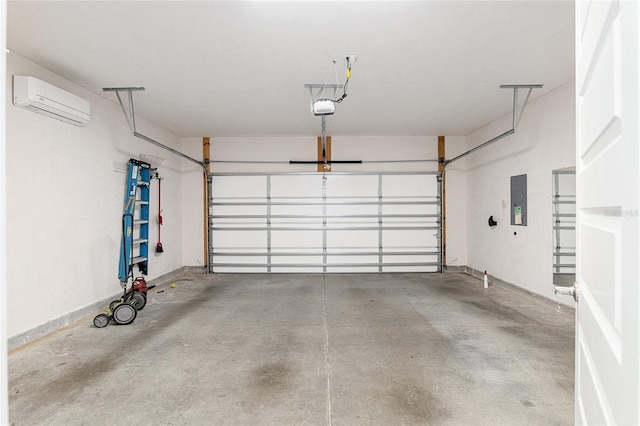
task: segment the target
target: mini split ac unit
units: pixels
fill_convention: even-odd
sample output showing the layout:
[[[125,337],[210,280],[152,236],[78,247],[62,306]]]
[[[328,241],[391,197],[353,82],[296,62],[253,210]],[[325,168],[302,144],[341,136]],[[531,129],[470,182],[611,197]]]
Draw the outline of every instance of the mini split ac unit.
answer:
[[[13,105],[20,107],[78,126],[83,126],[91,120],[90,102],[64,90],[31,76],[26,76],[14,75],[13,80]]]

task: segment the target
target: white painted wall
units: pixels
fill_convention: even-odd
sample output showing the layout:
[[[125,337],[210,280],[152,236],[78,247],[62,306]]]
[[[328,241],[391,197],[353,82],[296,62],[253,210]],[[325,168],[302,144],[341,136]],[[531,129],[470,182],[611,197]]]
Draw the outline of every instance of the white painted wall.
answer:
[[[287,163],[291,160],[317,161],[317,136],[302,136],[298,137],[237,137],[211,138],[211,157],[213,161],[271,161],[271,163],[212,163],[211,171],[221,173],[246,172],[316,172],[316,165],[292,165]],[[431,136],[421,137],[341,136],[332,136],[332,160],[362,160],[364,164],[333,164],[333,171],[437,171],[437,162],[385,163],[375,163],[380,160],[437,159],[437,137]],[[196,166],[184,160],[183,199],[183,264],[190,266],[204,265],[203,237],[202,175]],[[453,222],[458,224],[456,230],[448,235],[451,259],[457,259],[455,264],[466,265],[466,180],[464,176],[465,159],[450,168],[447,186],[456,188],[449,212]],[[188,138],[182,140],[182,151],[198,159],[202,159],[202,138]],[[454,155],[466,149],[464,137],[446,137],[447,149]]]
[[[181,192],[182,226],[181,244],[182,250],[182,264],[188,266],[203,266],[206,262],[206,257],[204,245],[204,235],[203,178],[203,168],[185,159],[181,160],[182,174]],[[203,160],[202,138],[186,138],[181,140],[181,152],[197,160]]]
[[[467,158],[465,157],[447,166],[445,170],[446,192],[446,266],[467,266],[467,208],[468,204],[467,179]],[[445,158],[450,159],[466,151],[467,147],[465,137],[447,137],[445,139]]]
[[[552,279],[552,170],[575,165],[575,84],[571,82],[531,102],[527,107],[516,133],[468,156],[467,190],[468,224],[468,266],[480,270],[486,270],[491,275],[548,298],[557,299],[559,303],[569,303],[566,298],[558,298],[553,294]],[[527,174],[528,200],[528,226],[510,226],[510,176]],[[468,149],[476,146],[511,128],[511,114],[491,123],[467,136]],[[499,224],[493,230],[488,226],[487,221],[492,214]]]
[[[97,95],[62,78],[13,52],[9,56],[6,80],[7,148],[7,234],[8,332],[9,338],[33,329],[121,292],[117,276],[125,179],[125,173],[113,172],[113,162],[126,163],[130,157],[139,158],[140,153],[156,154],[167,159],[160,167],[160,174],[164,177],[162,198],[164,223],[162,237],[165,253],[158,255],[153,249],[157,241],[157,229],[152,221],[148,280],[182,266],[181,163],[177,158],[143,141],[132,136],[113,94]],[[11,102],[13,74],[33,75],[91,101],[92,121],[85,127],[77,127],[13,106]],[[179,148],[180,138],[137,116],[138,131],[173,147]],[[151,211],[154,218],[157,212],[157,186],[154,180],[151,193]]]

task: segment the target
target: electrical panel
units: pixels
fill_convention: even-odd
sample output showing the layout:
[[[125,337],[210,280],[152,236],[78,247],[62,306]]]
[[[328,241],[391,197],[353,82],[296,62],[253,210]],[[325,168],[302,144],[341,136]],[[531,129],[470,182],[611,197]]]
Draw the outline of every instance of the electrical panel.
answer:
[[[511,202],[510,206],[511,214],[511,225],[523,226],[527,226],[527,174],[515,176],[511,176]]]

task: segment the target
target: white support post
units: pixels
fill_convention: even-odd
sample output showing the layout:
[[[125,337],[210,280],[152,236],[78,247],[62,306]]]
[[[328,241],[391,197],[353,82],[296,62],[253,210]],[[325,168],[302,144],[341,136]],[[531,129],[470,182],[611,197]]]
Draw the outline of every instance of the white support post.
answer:
[[[3,130],[0,134],[0,425],[9,425],[8,414],[8,350],[7,309],[6,252],[6,203],[5,199],[6,189],[6,155],[5,157],[6,135]],[[7,54],[6,45],[6,25],[7,1],[0,1],[0,47],[1,51],[0,62],[0,81],[4,83],[6,79],[6,58]],[[0,129],[6,129],[6,102],[0,102]],[[6,100],[6,84],[0,84],[0,99]]]

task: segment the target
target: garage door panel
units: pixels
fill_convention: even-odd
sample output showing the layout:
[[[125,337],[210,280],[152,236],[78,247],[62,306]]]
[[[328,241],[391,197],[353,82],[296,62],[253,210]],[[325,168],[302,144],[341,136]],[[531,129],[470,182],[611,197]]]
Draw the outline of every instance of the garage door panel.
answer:
[[[255,253],[264,253],[264,248],[267,241],[267,233],[263,231],[231,230],[216,230],[214,234],[213,243],[214,241],[213,255],[210,261],[214,272],[257,272],[262,271],[266,272],[265,268],[257,268],[249,265],[261,265],[266,264],[266,255],[255,255]]]
[[[327,196],[331,198],[347,198],[354,199],[366,197],[377,199],[378,195],[378,175],[338,175],[328,174],[326,184]]]
[[[408,175],[383,175],[382,180],[382,192],[383,196],[402,196],[411,198],[422,197],[435,197],[438,193],[438,188],[437,175],[430,174],[418,175],[413,173]]]
[[[305,198],[310,198],[317,199],[322,197],[322,175],[295,175],[295,178],[289,175],[271,175],[269,179],[270,181],[270,196],[274,199]]]
[[[318,247],[322,247],[322,230],[304,230],[300,229],[295,231],[271,231],[271,250],[275,252],[295,251],[314,250],[318,252]]]
[[[438,248],[438,242],[437,235],[434,230],[412,230],[386,230],[383,234],[383,247],[408,248],[423,248],[428,247],[434,249]]]
[[[378,215],[364,213],[361,215],[352,217],[348,217],[340,216],[341,217],[328,216],[326,219],[326,224],[327,228],[364,228],[377,227],[379,223]]]
[[[247,271],[257,272],[266,268],[267,272],[349,272],[436,271],[439,266],[439,205],[437,175],[428,173],[396,174],[365,173],[361,174],[296,174],[266,175],[259,179],[255,176],[247,180],[239,176],[238,192],[221,185],[234,186],[234,180],[228,176],[217,181],[223,200],[214,193],[213,235],[214,255],[210,260],[214,266],[222,257],[242,253],[248,264]],[[266,265],[256,265],[257,258],[264,261]],[[262,185],[260,191],[250,185]],[[233,261],[241,261],[242,257],[238,255]],[[214,272],[222,271],[214,267]]]
[[[320,266],[315,266],[313,267],[272,267],[266,271],[270,273],[323,273],[323,268]]]
[[[213,272],[216,273],[269,273],[267,266],[263,266],[266,264],[261,262],[261,266],[254,267],[238,266],[216,266]]]
[[[401,256],[389,255],[382,255],[383,263],[382,272],[437,272],[439,269],[439,255],[405,255]],[[422,251],[427,252],[431,251],[428,248]]]
[[[382,205],[382,213],[385,215],[407,215],[411,214],[428,215],[439,215],[439,206],[430,204],[424,204],[424,201],[414,201],[417,203],[423,203],[421,204],[404,204]],[[400,202],[395,200],[394,200],[394,202]],[[407,203],[410,201],[404,201]]]
[[[252,216],[258,215],[265,216],[267,211],[266,205],[236,205],[232,206],[226,205],[215,205],[213,208],[213,214],[216,215],[254,215]],[[245,202],[249,202],[252,200],[244,199],[238,199],[235,201],[241,203]]]
[[[215,272],[239,273],[256,272],[267,272],[267,260],[266,256],[240,256],[227,255],[223,256],[217,256],[216,259]]]
[[[343,256],[330,256],[330,264],[327,268],[327,273],[373,273],[378,272],[378,256],[355,256],[351,257]]]
[[[357,203],[370,203],[368,204],[352,204],[334,205],[330,204],[326,205],[326,212],[329,217],[327,218],[333,220],[332,216],[356,216],[365,215],[372,216],[370,215],[378,216],[378,198],[369,198],[367,199],[361,199],[352,202]],[[339,202],[345,202],[344,200]]]
[[[217,247],[228,249],[233,249],[239,252],[241,250],[251,250],[265,247],[267,239],[267,233],[264,231],[242,231],[220,230],[215,233],[216,248]]]
[[[269,272],[276,273],[323,273],[322,262],[322,257],[320,256],[303,257],[279,258],[272,258],[272,265],[269,270]]]
[[[232,199],[239,198],[264,198],[266,193],[267,183],[267,176],[263,175],[215,175],[212,180],[212,192],[218,200],[228,198]]]
[[[417,272],[430,273],[439,272],[438,266],[431,266],[411,265],[408,266],[384,266],[382,272],[389,273]]]
[[[270,251],[272,254],[270,262],[271,268],[271,272],[322,272],[322,250],[318,248],[322,246],[322,230],[305,230],[301,229],[293,231],[289,230],[283,231],[271,231],[271,246]],[[276,266],[278,265],[296,265],[294,266]]]
[[[274,226],[283,226],[299,224],[302,225],[316,226],[322,224],[322,218],[323,214],[320,206],[308,206],[272,206],[270,213],[270,223]]]
[[[375,230],[332,230],[327,232],[327,250],[338,250],[351,249],[361,251],[378,247],[378,232]]]

